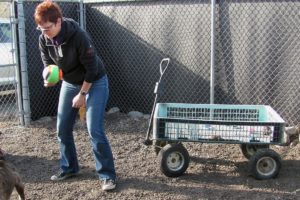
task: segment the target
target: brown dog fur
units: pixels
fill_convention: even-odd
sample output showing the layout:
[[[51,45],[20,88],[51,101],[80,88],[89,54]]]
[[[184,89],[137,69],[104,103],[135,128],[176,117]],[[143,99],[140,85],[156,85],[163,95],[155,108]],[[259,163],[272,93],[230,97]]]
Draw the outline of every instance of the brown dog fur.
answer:
[[[4,158],[5,153],[0,147],[0,160],[3,160]],[[0,136],[2,134],[1,130],[0,132]]]
[[[5,158],[4,159],[5,153],[0,147],[0,160],[4,160]]]
[[[13,166],[6,161],[4,160],[0,160],[0,200],[9,200],[14,189],[15,187],[19,195],[19,199],[24,200],[25,200],[24,187],[24,186],[19,175],[15,170]]]

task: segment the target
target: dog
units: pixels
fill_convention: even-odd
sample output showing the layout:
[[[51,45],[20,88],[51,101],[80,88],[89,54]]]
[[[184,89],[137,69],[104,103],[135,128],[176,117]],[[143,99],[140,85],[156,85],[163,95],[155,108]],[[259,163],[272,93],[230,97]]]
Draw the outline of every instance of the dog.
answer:
[[[0,147],[0,160],[4,160],[5,158],[5,153]]]
[[[299,143],[300,139],[299,137],[300,135],[300,124],[299,124],[295,126],[285,127],[285,135],[287,144],[291,146],[295,146]]]
[[[0,160],[4,160],[5,158],[4,159],[5,153],[0,147]],[[0,132],[0,136],[2,134],[1,130]]]
[[[25,200],[24,185],[21,180],[20,176],[16,171],[13,166],[6,161],[4,160],[0,160],[0,200],[9,200],[12,193],[15,187],[19,195],[19,200]]]

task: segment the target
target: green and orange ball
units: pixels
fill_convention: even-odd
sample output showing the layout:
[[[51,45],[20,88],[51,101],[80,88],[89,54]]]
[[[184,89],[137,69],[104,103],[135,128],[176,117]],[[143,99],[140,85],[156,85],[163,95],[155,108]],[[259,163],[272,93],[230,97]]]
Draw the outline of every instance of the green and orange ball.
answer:
[[[46,67],[45,67],[43,71],[43,75],[44,81],[45,79],[48,83],[52,84],[55,84],[59,82],[61,79],[62,81],[63,74],[61,69],[56,65],[50,65]]]

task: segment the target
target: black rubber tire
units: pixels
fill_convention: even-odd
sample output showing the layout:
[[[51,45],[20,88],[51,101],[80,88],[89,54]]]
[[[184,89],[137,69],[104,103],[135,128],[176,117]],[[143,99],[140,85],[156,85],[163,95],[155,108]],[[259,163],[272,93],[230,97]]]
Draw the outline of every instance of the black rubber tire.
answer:
[[[159,162],[160,164],[160,169],[163,174],[169,177],[176,177],[180,176],[185,172],[189,165],[190,157],[189,159],[189,154],[185,147],[181,144],[177,144],[168,144],[162,148],[158,155]]]
[[[268,179],[275,178],[277,177],[281,168],[281,158],[279,154],[273,150],[271,149],[260,149],[250,158],[249,165],[250,172],[256,179],[260,180],[264,180]]]
[[[182,145],[182,143],[178,142],[162,141],[153,140],[154,149],[156,154],[157,155],[158,155],[161,149],[168,144],[176,144],[174,143]]]
[[[241,144],[240,147],[241,151],[245,158],[247,158],[249,160],[252,156],[254,154],[260,149],[269,149],[269,144]]]

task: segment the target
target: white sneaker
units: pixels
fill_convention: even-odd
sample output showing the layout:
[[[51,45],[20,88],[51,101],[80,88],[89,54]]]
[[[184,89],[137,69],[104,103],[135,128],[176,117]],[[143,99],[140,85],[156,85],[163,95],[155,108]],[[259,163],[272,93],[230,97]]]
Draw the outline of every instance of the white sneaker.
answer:
[[[73,177],[78,175],[78,173],[66,173],[61,170],[58,172],[58,173],[50,177],[52,178],[49,178],[53,181],[59,181],[64,180],[68,178]]]
[[[115,180],[111,179],[104,179],[102,182],[102,189],[103,191],[107,191],[112,190],[116,188],[116,185]]]

